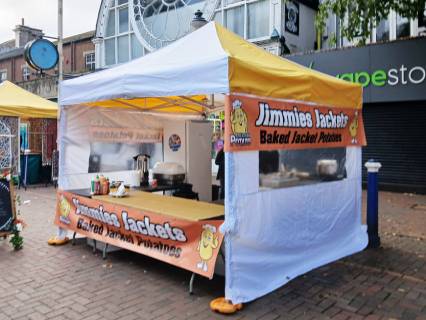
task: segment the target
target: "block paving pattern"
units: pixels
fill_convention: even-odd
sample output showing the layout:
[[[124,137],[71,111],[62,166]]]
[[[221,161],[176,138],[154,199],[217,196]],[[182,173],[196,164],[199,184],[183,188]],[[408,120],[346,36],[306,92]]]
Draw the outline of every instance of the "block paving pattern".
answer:
[[[81,241],[74,246],[48,247],[46,241],[55,231],[53,224],[53,215],[55,203],[55,192],[53,188],[39,188],[20,192],[22,200],[31,200],[31,204],[23,204],[21,208],[22,216],[29,225],[23,232],[25,239],[24,249],[15,253],[7,241],[0,240],[0,320],[17,319],[83,319],[88,320],[105,319],[109,320],[154,319],[158,320],[181,319],[260,319],[264,320],[283,319],[418,319],[426,319],[426,239],[420,236],[407,236],[388,231],[382,237],[383,247],[377,250],[368,250],[309,272],[270,294],[244,306],[243,310],[233,316],[224,316],[210,312],[209,301],[223,294],[224,278],[217,276],[211,281],[197,277],[194,284],[194,295],[187,294],[190,273],[132,252],[121,251],[108,254],[107,260],[103,260],[100,253],[93,254],[91,248]]]

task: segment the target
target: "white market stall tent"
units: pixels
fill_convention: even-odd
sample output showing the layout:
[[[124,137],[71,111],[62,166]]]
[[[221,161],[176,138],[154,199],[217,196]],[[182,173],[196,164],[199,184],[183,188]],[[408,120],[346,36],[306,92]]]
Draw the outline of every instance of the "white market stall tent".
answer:
[[[97,134],[104,134],[103,142],[118,141],[132,149],[133,139],[155,144],[167,139],[162,132],[165,122],[202,118],[211,106],[205,96],[225,94],[225,219],[221,229],[225,236],[225,297],[235,303],[248,302],[272,291],[305,272],[364,249],[368,240],[366,230],[361,221],[361,146],[365,144],[362,116],[362,90],[360,86],[342,81],[306,68],[271,54],[245,41],[216,23],[212,22],[162,49],[122,65],[61,83],[59,140],[60,152],[59,187],[66,190],[80,187],[88,182],[89,145],[97,139],[92,127],[113,128],[114,133],[98,130]],[[113,150],[111,162],[124,162],[126,155],[136,150]]]

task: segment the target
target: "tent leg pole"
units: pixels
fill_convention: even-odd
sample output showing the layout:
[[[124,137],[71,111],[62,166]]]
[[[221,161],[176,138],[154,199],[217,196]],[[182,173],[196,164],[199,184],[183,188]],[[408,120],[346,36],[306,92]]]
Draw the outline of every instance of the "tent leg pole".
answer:
[[[97,240],[93,239],[93,254],[97,253],[96,252],[96,241]]]
[[[103,254],[102,252],[102,257],[104,260],[108,257],[107,256],[108,243],[104,243]]]
[[[189,284],[189,294],[192,295],[193,293],[193,284],[195,277],[196,274],[194,273],[192,273]]]
[[[24,189],[26,192],[27,188],[27,179],[28,163],[28,155],[25,155],[25,159],[24,174]]]
[[[74,246],[76,243],[76,232],[74,232],[72,238],[72,245]]]

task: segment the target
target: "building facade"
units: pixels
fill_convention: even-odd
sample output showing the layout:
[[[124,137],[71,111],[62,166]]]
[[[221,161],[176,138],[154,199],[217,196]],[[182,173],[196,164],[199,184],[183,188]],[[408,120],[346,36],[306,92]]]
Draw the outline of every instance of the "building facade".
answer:
[[[24,58],[24,46],[29,42],[44,35],[42,30],[36,29],[26,26],[22,23],[14,28],[15,38],[0,44],[0,81],[8,80],[17,84],[27,90],[48,99],[57,100],[57,69],[51,70],[46,72],[42,75],[28,65]],[[94,31],[90,31],[85,33],[65,38],[63,42],[63,53],[64,59],[63,63],[64,77],[72,77],[91,72],[95,70],[95,46],[92,40],[94,36]]]
[[[426,8],[424,14],[419,14],[418,18],[410,19],[403,17],[391,10],[387,18],[381,21],[376,28],[371,29],[371,35],[367,42],[367,43],[371,43],[391,41],[401,39],[426,35]],[[334,15],[331,15],[327,21],[324,33],[322,35],[322,42],[319,46],[323,49],[346,47],[356,45],[359,39],[355,39],[351,42],[344,38],[341,34],[341,25],[348,22],[347,21],[343,21]]]
[[[100,8],[94,42],[96,46],[96,68],[103,68],[129,61],[165,46],[190,32],[190,23],[196,11],[201,10],[206,20],[214,20],[218,22],[247,40],[261,46],[272,53],[279,54],[281,47],[280,37],[284,36],[289,52],[297,52],[311,50],[315,47],[315,35],[314,18],[318,5],[318,1],[253,0],[192,0],[166,1],[156,0],[148,2],[140,0],[103,0]]]
[[[286,58],[347,81],[360,83],[363,87],[363,97],[364,105],[363,114],[368,145],[363,150],[363,162],[373,159],[383,163],[379,176],[379,184],[382,189],[398,191],[426,193],[426,145],[422,128],[426,118],[426,25],[426,9],[423,15],[411,20],[398,16],[395,12],[391,12],[387,20],[381,22],[378,27],[373,29],[369,43],[365,46],[356,46],[356,39],[352,44],[339,36],[339,22],[335,17],[329,18],[327,30],[322,37],[324,50],[290,55]],[[364,181],[367,173],[364,169]],[[329,40],[335,38],[334,42]]]

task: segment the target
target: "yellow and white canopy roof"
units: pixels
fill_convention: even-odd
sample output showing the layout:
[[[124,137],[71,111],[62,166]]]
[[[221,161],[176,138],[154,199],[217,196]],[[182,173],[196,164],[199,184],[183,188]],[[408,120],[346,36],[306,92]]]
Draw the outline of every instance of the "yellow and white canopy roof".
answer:
[[[58,110],[57,104],[25,90],[18,86],[8,81],[5,81],[0,84],[0,116],[11,116],[23,118],[57,118]]]
[[[293,100],[316,103],[322,105],[353,108],[362,108],[362,88],[358,85],[349,83],[304,67],[272,54],[246,41],[213,21],[205,26],[162,49],[130,62],[106,70],[63,82],[61,88],[60,104],[64,106],[80,104],[94,106],[131,108],[169,112],[203,112],[203,95],[237,93],[252,94],[258,96]]]

